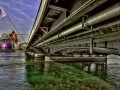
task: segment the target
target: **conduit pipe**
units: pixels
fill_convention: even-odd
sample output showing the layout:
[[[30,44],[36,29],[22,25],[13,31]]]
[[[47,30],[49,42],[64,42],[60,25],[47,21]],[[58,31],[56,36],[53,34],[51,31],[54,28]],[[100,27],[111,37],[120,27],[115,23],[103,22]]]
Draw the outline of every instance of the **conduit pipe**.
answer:
[[[38,44],[38,43],[43,41],[44,40],[48,38],[62,29],[60,28],[64,28],[63,27],[68,25],[74,22],[80,17],[81,17],[86,13],[92,10],[96,7],[106,2],[107,1],[109,0],[89,0],[79,8],[73,12],[70,16],[66,17],[63,21],[58,24],[53,28],[51,28],[51,30],[45,35],[38,39],[38,41],[31,45],[34,46]],[[71,18],[75,18],[76,19],[71,19]]]
[[[110,23],[100,26],[97,27],[92,30],[88,30],[84,32],[79,33],[72,36],[68,36],[66,39],[69,39],[71,41],[73,40],[69,38],[71,38],[82,35],[89,33],[91,33],[93,31],[97,31],[101,29],[110,27],[117,24],[120,24],[120,20],[116,20],[118,21],[113,21],[115,22]],[[59,40],[57,40],[51,43],[55,43],[63,41],[64,39],[63,38]],[[50,42],[49,44],[51,44]]]
[[[120,15],[120,3],[118,3],[114,5],[99,13],[93,16],[86,20],[85,25],[87,26],[91,26],[98,23],[105,21],[111,18],[113,18]],[[55,40],[61,37],[66,36],[77,31],[78,31],[82,29],[82,22],[79,23],[73,26],[58,34],[53,36],[53,37],[50,38],[36,45],[35,47],[37,47],[45,43],[47,43],[51,41]]]

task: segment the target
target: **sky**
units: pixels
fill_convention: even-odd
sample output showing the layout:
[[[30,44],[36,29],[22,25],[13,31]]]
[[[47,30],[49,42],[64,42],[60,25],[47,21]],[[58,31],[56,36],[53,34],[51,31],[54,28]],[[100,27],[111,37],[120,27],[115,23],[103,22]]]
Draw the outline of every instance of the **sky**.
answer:
[[[17,32],[14,28],[9,19],[9,17],[19,32],[20,33],[25,35],[22,35],[22,36],[24,39],[26,43],[28,41],[28,37],[31,31],[36,17],[40,3],[40,0],[0,0],[0,6],[2,6],[4,11],[6,12],[7,16],[6,16],[2,18],[0,18],[0,34],[5,33],[10,33],[14,30],[17,34]],[[18,36],[19,40],[24,43],[21,37],[20,36],[19,34]]]

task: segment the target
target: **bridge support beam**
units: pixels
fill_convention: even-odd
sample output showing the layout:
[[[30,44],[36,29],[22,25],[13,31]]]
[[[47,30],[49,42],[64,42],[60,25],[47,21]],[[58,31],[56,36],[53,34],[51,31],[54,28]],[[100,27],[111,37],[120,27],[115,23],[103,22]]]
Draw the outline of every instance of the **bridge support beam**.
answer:
[[[27,57],[45,57],[44,54],[40,53],[30,52],[26,52]]]
[[[41,57],[45,56],[43,52],[37,48],[31,47],[29,48],[31,49],[35,52],[30,52],[33,53],[32,57]]]
[[[60,56],[54,56],[50,58],[56,62],[105,62],[106,60],[106,56],[92,57],[93,56],[89,57],[69,57],[71,56],[67,57],[68,56],[64,57],[65,56],[61,57],[63,56],[58,57]]]
[[[90,41],[90,54],[93,54],[93,38],[91,38]]]
[[[51,59],[56,62],[61,63],[68,64],[72,65],[71,64],[73,65],[74,64],[80,67],[85,71],[89,72],[98,73],[98,71],[101,71],[101,74],[106,75],[107,63],[106,64],[107,60],[107,57],[105,56],[101,56],[95,57],[91,56],[93,57],[71,57],[65,56],[67,57],[57,56],[52,56]]]

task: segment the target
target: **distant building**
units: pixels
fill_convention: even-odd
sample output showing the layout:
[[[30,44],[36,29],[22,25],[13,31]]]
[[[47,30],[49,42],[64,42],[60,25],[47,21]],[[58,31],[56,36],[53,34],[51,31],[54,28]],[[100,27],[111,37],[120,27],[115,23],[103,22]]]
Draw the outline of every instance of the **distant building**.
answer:
[[[3,33],[2,35],[1,33],[0,42],[0,50],[10,50],[14,49],[11,39],[9,36],[9,34]]]
[[[4,33],[1,35],[1,39],[10,39],[10,38],[9,34]]]

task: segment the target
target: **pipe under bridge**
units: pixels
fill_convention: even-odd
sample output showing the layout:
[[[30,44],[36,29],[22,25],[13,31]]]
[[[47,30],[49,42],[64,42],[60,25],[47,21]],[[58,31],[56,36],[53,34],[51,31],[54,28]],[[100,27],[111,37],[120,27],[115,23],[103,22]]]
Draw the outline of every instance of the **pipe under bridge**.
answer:
[[[31,32],[29,36],[28,44],[26,48],[26,52],[31,52],[38,53],[43,55],[52,56],[73,57],[76,55],[80,55],[86,54],[90,56],[95,54],[96,55],[102,55],[115,54],[119,55],[120,53],[120,0],[69,0],[71,1],[65,0],[41,0],[41,1],[37,16],[35,21]]]

